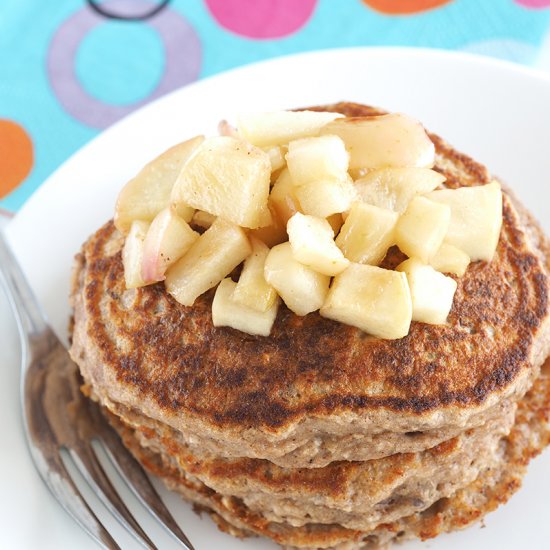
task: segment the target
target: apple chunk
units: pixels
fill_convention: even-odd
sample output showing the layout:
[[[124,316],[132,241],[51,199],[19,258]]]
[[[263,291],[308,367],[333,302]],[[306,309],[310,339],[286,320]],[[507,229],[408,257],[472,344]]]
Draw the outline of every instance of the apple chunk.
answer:
[[[452,273],[460,277],[463,276],[470,262],[470,258],[465,252],[454,246],[444,242],[434,256],[430,259],[430,265],[439,272],[446,273]]]
[[[289,240],[294,258],[306,266],[325,275],[334,276],[341,272],[348,266],[349,262],[344,256],[333,240],[333,229],[327,220],[307,215],[296,213],[289,221],[287,225]]]
[[[321,128],[328,123],[343,116],[337,113],[306,111],[281,111],[253,114],[243,114],[238,119],[238,131],[242,137],[254,145],[264,147],[276,145],[284,145],[296,139],[318,135]]]
[[[289,309],[298,315],[303,316],[320,308],[324,301],[329,288],[330,277],[319,273],[303,265],[294,258],[291,248],[290,243],[286,242],[271,249],[265,261],[264,273],[266,281],[274,287]]]
[[[412,314],[412,305],[406,275],[374,266],[351,263],[345,271],[335,277],[325,302],[320,311],[321,316],[357,327],[376,337],[388,339],[397,339],[408,335]]]
[[[199,236],[190,226],[168,206],[158,214],[152,222],[145,237],[143,249],[142,277],[145,282],[155,282],[164,280],[167,268],[181,258]]]
[[[449,206],[451,210],[451,216],[449,229],[445,238],[446,242],[464,251],[472,261],[481,260],[491,261],[498,245],[502,223],[502,195],[501,186],[496,180],[486,185],[434,191],[428,195],[430,199]]]
[[[446,320],[451,309],[457,285],[455,280],[440,273],[430,266],[424,264],[415,258],[411,258],[401,263],[396,269],[406,274],[411,294],[412,304],[412,319],[418,321],[430,324],[445,324]]]
[[[382,261],[388,250],[395,242],[395,228],[398,218],[398,214],[392,211],[361,203],[354,203],[344,223],[336,240],[336,244],[340,248],[347,259],[356,263],[377,265]]]
[[[277,294],[274,288],[265,280],[264,273],[265,261],[269,252],[269,248],[264,243],[259,240],[254,238],[250,238],[250,242],[252,247],[252,253],[245,261],[239,280],[234,289],[232,296],[232,300],[237,303],[257,311],[264,312],[271,308],[277,299]]]
[[[425,168],[384,168],[371,171],[365,176],[355,181],[355,187],[359,197],[363,202],[398,212],[403,213],[414,196],[431,192],[444,182],[446,178],[441,174],[433,170]]]
[[[398,222],[396,228],[396,243],[403,253],[410,257],[416,257],[426,263],[433,257],[441,245],[449,227],[449,223],[451,214],[450,209],[447,205],[438,203],[421,196],[417,196],[410,203],[407,209]]]
[[[242,140],[231,137],[214,137],[205,140],[181,171],[172,193],[172,202],[176,204],[183,202],[195,208],[226,219],[246,228],[254,228],[262,225],[262,212],[266,210],[270,183],[271,165],[268,155],[263,151]]]
[[[242,228],[221,218],[217,218],[209,229],[198,238],[184,256],[175,264],[169,268],[166,275],[165,284],[167,291],[180,303],[186,306],[192,306],[197,297],[216,285],[224,278],[250,254],[251,248],[247,237]]]
[[[143,167],[141,171],[123,187],[116,202],[114,219],[117,229],[127,235],[133,220],[152,221],[155,216],[163,209],[169,205],[171,191],[183,166],[204,140],[204,136],[199,136],[174,146],[166,151]],[[179,214],[186,222],[190,221],[194,211],[189,205],[182,203],[179,208]]]
[[[274,210],[282,224],[286,226],[289,218],[300,210],[300,205],[296,195],[291,176],[288,169],[283,169],[272,188],[269,198],[268,204]]]
[[[149,223],[144,221],[136,220],[132,222],[129,233],[126,237],[122,253],[122,257],[124,272],[125,283],[127,289],[141,287],[147,284],[143,279],[142,274],[142,269],[144,250],[144,241],[149,227]]]
[[[277,172],[284,168],[286,164],[285,157],[285,153],[282,146],[273,146],[265,149],[270,161],[272,173]]]
[[[334,214],[345,212],[349,209],[351,204],[356,198],[355,188],[349,176],[341,180],[333,179],[329,179],[312,182],[295,187],[294,192],[303,213],[323,218],[329,217]]]
[[[332,179],[342,180],[347,176],[349,156],[342,140],[336,136],[327,135],[320,137],[306,138],[290,142],[286,156],[287,165],[294,185],[301,185],[321,180]]]
[[[433,167],[436,149],[420,123],[414,119],[402,114],[389,114],[380,116],[346,118],[332,122],[323,127],[321,134],[333,134],[342,138],[350,155],[350,161],[349,168],[353,170],[365,168],[374,169],[389,167]]]
[[[241,303],[234,301],[232,297],[236,288],[236,284],[229,278],[222,280],[216,290],[212,306],[212,318],[214,326],[218,327],[223,326],[228,326],[243,332],[254,335],[269,336],[277,315],[279,300],[277,296],[268,309],[264,311],[260,311],[246,306]]]

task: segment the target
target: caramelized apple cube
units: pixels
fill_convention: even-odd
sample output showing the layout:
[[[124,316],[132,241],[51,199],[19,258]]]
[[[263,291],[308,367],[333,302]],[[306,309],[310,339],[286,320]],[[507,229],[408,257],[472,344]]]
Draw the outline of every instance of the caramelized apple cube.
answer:
[[[470,258],[465,252],[454,246],[444,242],[434,256],[430,259],[430,265],[439,272],[446,273],[452,273],[460,277],[463,276],[470,262]]]
[[[336,240],[336,244],[340,248],[347,259],[356,263],[378,265],[386,255],[388,249],[395,244],[395,228],[399,215],[393,211],[362,203],[354,203],[351,208]]]
[[[167,268],[183,256],[199,236],[190,226],[168,206],[158,214],[152,222],[145,237],[143,249],[142,278],[146,283],[164,280]]]
[[[147,284],[143,279],[142,272],[144,245],[144,241],[149,227],[149,223],[141,220],[134,220],[131,225],[129,233],[126,237],[122,253],[122,258],[124,270],[124,275],[126,287],[128,289],[141,287]]]
[[[271,173],[277,172],[285,167],[286,163],[285,158],[285,152],[282,146],[275,146],[264,149],[270,159],[271,166]]]
[[[114,218],[115,225],[122,233],[127,234],[134,220],[152,221],[155,216],[163,209],[169,205],[172,189],[183,166],[204,140],[204,136],[199,136],[174,146],[166,151],[143,167],[139,173],[123,187],[117,199]],[[194,210],[188,204],[180,203],[178,214],[187,222],[191,220]]]
[[[186,306],[192,306],[197,297],[216,285],[246,258],[252,251],[246,234],[242,228],[222,218],[217,218],[210,228],[198,238],[185,255],[175,264],[169,268],[166,275],[165,284],[167,291],[180,303]]]
[[[261,212],[267,209],[270,182],[271,164],[266,153],[242,140],[231,137],[214,137],[205,140],[192,157],[184,166],[173,189],[172,202],[176,203],[183,202],[195,208],[226,219],[243,227],[253,228],[261,226]]]
[[[447,205],[438,203],[421,196],[416,196],[410,203],[405,212],[400,218],[396,226],[396,243],[402,252],[411,257],[415,257],[426,263],[433,257],[441,245],[449,227],[451,212]]]
[[[347,177],[347,172],[349,157],[343,142],[339,137],[330,135],[320,137],[306,138],[290,142],[286,156],[286,161],[293,183],[297,186],[322,180],[341,180]]]
[[[283,169],[272,188],[269,198],[269,204],[277,215],[280,221],[285,227],[290,217],[300,210],[300,205],[296,195],[294,186],[288,169]]]
[[[353,170],[364,168],[371,169],[390,167],[433,167],[436,149],[420,123],[412,118],[401,114],[387,114],[389,115],[338,119],[324,126],[321,131],[321,135],[330,134],[336,135],[342,138],[350,155],[349,168]]]
[[[277,315],[279,300],[277,296],[269,308],[264,311],[260,311],[233,300],[233,295],[237,284],[229,278],[222,280],[217,288],[212,305],[212,318],[214,326],[218,327],[223,326],[228,326],[243,332],[254,335],[269,336]]]
[[[343,116],[339,113],[302,111],[297,112],[291,111],[280,111],[255,114],[242,114],[238,120],[238,130],[240,135],[249,142],[257,146],[263,147],[288,144],[292,140],[318,135],[321,128],[328,123]]]
[[[445,181],[445,176],[433,170],[425,168],[384,168],[371,171],[355,182],[355,187],[359,197],[364,202],[383,208],[403,213],[414,196],[431,192]]]
[[[350,208],[351,204],[356,198],[356,193],[351,178],[348,177],[342,180],[322,180],[309,183],[295,187],[294,192],[303,213],[323,218],[339,213],[345,212]]]
[[[397,339],[408,335],[412,314],[412,307],[410,294],[406,276],[402,273],[373,266],[352,263],[345,271],[335,277],[325,302],[320,311],[321,316],[356,327],[376,337],[388,339]]]
[[[440,273],[430,266],[424,264],[415,258],[410,258],[399,265],[396,269],[406,274],[410,290],[412,302],[412,320],[432,324],[445,324],[449,313],[452,307],[453,300],[457,285],[455,280]]]
[[[239,304],[260,312],[264,312],[271,308],[277,299],[277,294],[274,288],[265,280],[264,273],[265,261],[269,252],[269,248],[264,243],[259,240],[254,238],[250,238],[250,242],[252,247],[252,252],[245,261],[241,274],[232,294],[232,300]]]
[[[289,221],[287,225],[289,240],[294,258],[304,265],[324,275],[334,276],[341,272],[348,266],[349,262],[344,256],[333,240],[333,231],[328,221],[317,217],[296,213]]]
[[[451,218],[449,228],[444,241],[462,250],[470,257],[471,261],[482,260],[491,261],[498,245],[502,223],[502,193],[500,185],[496,180],[486,185],[434,191],[428,195],[430,199],[449,206],[451,210]]]
[[[294,258],[289,241],[271,249],[266,259],[264,270],[265,280],[274,287],[289,309],[298,315],[303,316],[320,308],[324,301],[327,294],[330,281],[330,277],[319,273],[303,265]]]

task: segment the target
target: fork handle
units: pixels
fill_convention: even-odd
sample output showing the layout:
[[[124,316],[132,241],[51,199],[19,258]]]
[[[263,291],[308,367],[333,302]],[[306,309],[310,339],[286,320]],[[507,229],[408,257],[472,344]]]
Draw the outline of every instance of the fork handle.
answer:
[[[10,248],[2,231],[0,231],[0,281],[5,289],[11,307],[15,315],[19,331],[23,345],[28,343],[30,337],[47,331],[48,327],[45,320],[45,317],[23,272]]]

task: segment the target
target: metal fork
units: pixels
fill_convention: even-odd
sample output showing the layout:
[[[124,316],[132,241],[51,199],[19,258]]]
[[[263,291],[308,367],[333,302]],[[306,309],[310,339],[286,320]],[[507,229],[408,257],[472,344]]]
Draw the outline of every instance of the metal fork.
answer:
[[[103,447],[119,474],[142,503],[187,550],[195,550],[163,503],[144,471],[122,444],[118,436],[105,419],[97,405],[81,394],[78,370],[67,351],[49,326],[18,264],[0,230],[0,280],[5,288],[16,319],[22,344],[21,385],[22,415],[30,453],[37,469],[44,482],[66,511],[101,545],[110,549],[120,548],[85,500],[65,465],[61,452],[64,448],[84,478],[117,520],[145,547],[152,549],[157,548],[133,516],[112,484],[100,463],[92,442],[97,440]]]

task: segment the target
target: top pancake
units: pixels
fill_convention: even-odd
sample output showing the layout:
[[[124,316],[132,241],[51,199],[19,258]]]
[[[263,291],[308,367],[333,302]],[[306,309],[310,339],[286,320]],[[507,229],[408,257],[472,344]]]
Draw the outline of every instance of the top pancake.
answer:
[[[467,427],[479,425],[503,399],[515,400],[526,392],[548,352],[548,284],[546,272],[510,198],[505,194],[503,204],[503,228],[494,261],[472,263],[459,283],[447,325],[436,326],[413,322],[408,336],[399,340],[377,340],[352,327],[322,318],[316,312],[300,318],[282,305],[270,337],[255,337],[226,327],[214,328],[211,315],[212,290],[199,298],[192,307],[182,306],[166,293],[162,284],[126,291],[121,256],[122,238],[110,221],[88,240],[78,258],[73,293],[75,316],[72,354],[94,391],[107,405],[119,403],[178,429],[189,442],[212,442],[223,455],[278,459],[279,464],[294,466],[320,466],[337,459],[362,460],[382,455],[365,447],[365,442],[397,434],[400,438],[381,454],[418,449],[413,432],[435,433],[433,444]],[[485,168],[453,149],[435,136],[431,136],[436,146],[436,169],[447,177],[447,187],[480,185],[491,181]],[[325,108],[351,116],[377,114],[377,110],[353,104],[339,104]],[[284,457],[303,447],[300,459],[287,464]],[[400,254],[394,250],[385,261],[391,266],[397,262]]]

